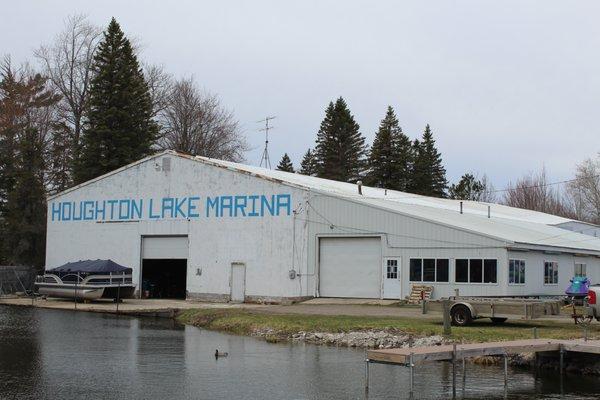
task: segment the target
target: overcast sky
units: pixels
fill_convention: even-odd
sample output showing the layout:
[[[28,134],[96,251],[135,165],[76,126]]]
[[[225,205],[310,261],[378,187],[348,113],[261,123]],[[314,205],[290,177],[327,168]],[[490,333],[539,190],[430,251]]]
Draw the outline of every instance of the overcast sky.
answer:
[[[404,132],[412,138],[419,136],[427,122],[431,125],[451,181],[457,180],[464,172],[487,173],[498,189],[529,171],[545,168],[553,181],[571,178],[575,163],[600,151],[600,131],[598,120],[600,102],[600,2],[596,1],[401,1],[153,1],[20,1],[4,5],[0,34],[0,54],[10,54],[16,62],[32,59],[31,51],[60,31],[68,14],[86,13],[91,21],[104,27],[114,15],[128,36],[143,44],[142,60],[161,65],[176,76],[193,76],[205,89],[219,95],[224,105],[233,110],[254,149],[246,155],[248,164],[259,164],[263,139],[256,122],[268,115],[277,116],[270,144],[271,159],[274,165],[287,151],[296,166],[307,148],[311,147],[328,102],[343,95],[370,144],[388,105],[394,106]]]

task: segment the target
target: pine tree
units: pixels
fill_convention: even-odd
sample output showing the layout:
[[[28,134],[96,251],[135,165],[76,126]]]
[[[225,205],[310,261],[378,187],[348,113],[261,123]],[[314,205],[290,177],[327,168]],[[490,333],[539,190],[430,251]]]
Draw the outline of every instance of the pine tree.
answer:
[[[152,105],[149,89],[131,45],[113,17],[108,27],[94,57],[94,69],[95,75],[91,82],[89,104],[87,112],[87,124],[83,133],[81,153],[76,174],[78,182],[86,181],[149,155],[158,130],[156,123],[152,119]]]
[[[317,176],[324,178],[347,182],[355,182],[361,179],[365,173],[367,148],[365,141],[359,130],[359,126],[355,121],[345,101],[340,96],[335,103],[331,102],[326,109],[325,116],[318,131],[315,152],[318,165],[318,171]]]
[[[316,176],[318,171],[318,166],[317,161],[315,156],[315,152],[310,149],[308,149],[303,158],[301,162],[301,167],[299,173],[304,175],[311,176]]]
[[[446,172],[442,164],[441,155],[435,146],[435,141],[429,125],[427,125],[423,134],[421,141],[415,140],[413,144],[413,153],[414,161],[412,167],[412,175],[408,190],[413,193],[436,197],[446,197],[447,182],[445,174]]]
[[[1,262],[20,265],[43,266],[45,256],[46,208],[46,146],[56,126],[54,110],[60,97],[46,87],[46,79],[25,69],[15,74],[8,60],[2,67],[0,87],[0,232]]]
[[[467,200],[480,201],[483,195],[486,188],[483,182],[477,179],[474,175],[470,173],[466,173],[461,177],[460,181],[456,184],[452,184],[449,190],[449,197],[453,199],[462,200]]]
[[[388,107],[385,117],[381,122],[373,143],[369,157],[369,170],[367,179],[367,183],[373,186],[396,190],[405,191],[410,177],[411,151],[411,141],[402,131],[392,107]]]
[[[281,171],[290,172],[295,172],[293,166],[293,165],[287,153],[284,153],[284,154],[276,169]]]

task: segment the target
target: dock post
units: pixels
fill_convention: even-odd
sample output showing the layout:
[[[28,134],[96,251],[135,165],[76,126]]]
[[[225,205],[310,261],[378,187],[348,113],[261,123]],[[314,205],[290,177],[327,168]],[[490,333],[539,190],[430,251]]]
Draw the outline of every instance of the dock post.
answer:
[[[561,343],[560,348],[560,356],[559,369],[560,369],[559,373],[560,381],[560,390],[561,396],[564,392],[564,388],[563,384],[564,380],[563,374],[564,368],[564,355],[565,351],[563,346]]]
[[[505,352],[503,356],[504,358],[504,384],[505,390],[507,389],[508,385],[508,358],[506,353]]]
[[[533,337],[534,339],[538,339],[538,332],[537,327],[534,327],[533,330]]]
[[[414,367],[413,358],[413,354],[411,351],[409,358],[409,362],[410,382],[410,395],[411,399],[413,397],[414,389]]]
[[[452,379],[452,383],[453,399],[457,398],[456,397],[456,347],[457,349],[456,343],[453,343],[452,360],[452,375],[453,375]]]
[[[449,300],[443,300],[443,334],[447,336],[451,335],[451,326]]]
[[[562,377],[564,369],[564,353],[565,353],[563,345],[561,343],[559,352],[560,356],[559,367],[559,372],[562,380]]]
[[[462,371],[463,375],[462,376],[462,380],[463,390],[464,390],[466,383],[466,364],[465,357],[463,357],[462,360]]]
[[[368,358],[366,356],[365,361],[365,390],[368,391],[369,389],[369,364],[370,362]]]

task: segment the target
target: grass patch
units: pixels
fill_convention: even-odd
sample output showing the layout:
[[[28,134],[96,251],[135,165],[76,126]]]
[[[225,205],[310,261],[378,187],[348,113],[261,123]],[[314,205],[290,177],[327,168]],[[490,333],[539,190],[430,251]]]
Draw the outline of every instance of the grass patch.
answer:
[[[414,318],[354,316],[337,316],[286,314],[274,314],[238,309],[190,309],[182,312],[178,317],[179,322],[208,329],[243,335],[249,335],[257,331],[272,331],[273,336],[288,335],[301,331],[312,332],[343,332],[367,330],[384,330],[405,333],[420,336],[441,335],[443,331],[442,321]],[[573,324],[544,321],[526,321],[510,320],[502,325],[492,325],[489,319],[481,319],[466,327],[452,327],[452,338],[459,341],[469,342],[500,341],[532,338],[533,328],[537,326],[539,338],[565,339],[579,338],[583,336],[582,328]],[[588,326],[588,338],[600,338],[600,324],[593,323]]]

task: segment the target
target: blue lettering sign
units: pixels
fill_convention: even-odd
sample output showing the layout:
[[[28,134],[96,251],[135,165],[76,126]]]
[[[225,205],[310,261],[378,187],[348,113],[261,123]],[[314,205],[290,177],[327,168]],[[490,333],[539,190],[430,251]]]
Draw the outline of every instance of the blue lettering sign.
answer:
[[[103,201],[101,202],[102,206],[100,208],[99,206],[100,202],[96,200],[95,205],[95,215],[94,219],[98,221],[99,220],[99,215],[101,212],[102,216],[101,220],[105,220],[105,201]]]
[[[154,214],[153,211],[153,199],[150,199],[149,204],[149,218],[152,219],[156,219],[160,218],[160,215],[158,214]]]
[[[220,216],[219,211],[219,197],[214,197],[216,198],[212,199],[209,197],[207,197],[206,204],[206,217],[210,217],[210,211],[211,209],[215,211],[215,212],[214,216],[218,217]]]
[[[93,206],[94,208],[94,202],[92,201],[84,201],[83,204],[83,219],[86,220],[93,220],[94,218],[94,211]]]
[[[177,199],[175,199],[175,218],[178,218],[179,213],[180,214],[182,218],[186,218],[186,214],[183,208],[182,208],[186,202],[187,198],[185,197],[179,200]]]
[[[197,201],[198,203],[201,197],[189,197],[188,200],[188,217],[191,218],[197,218],[201,215],[196,211],[198,207]]]
[[[139,202],[133,199],[131,201],[131,218],[134,219],[142,219],[143,201],[142,199],[139,199]]]
[[[125,221],[149,219],[196,219],[204,215],[208,218],[221,217],[243,218],[247,217],[288,216],[292,214],[292,199],[290,194],[283,194],[261,195],[253,194],[249,195],[239,195],[207,196],[205,202],[201,203],[201,196],[149,198],[146,202],[142,199],[125,198],[115,199],[72,201],[54,201],[49,206],[51,221]]]
[[[174,209],[174,199],[170,197],[168,197],[162,199],[162,210],[161,214],[163,219],[164,219],[167,211],[171,212],[170,213],[170,218],[173,218],[174,214],[173,215]]]
[[[60,221],[61,219],[61,203],[55,202],[53,202],[51,207],[52,211],[51,213],[52,217],[52,221],[55,221],[55,218]]]

